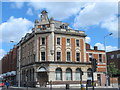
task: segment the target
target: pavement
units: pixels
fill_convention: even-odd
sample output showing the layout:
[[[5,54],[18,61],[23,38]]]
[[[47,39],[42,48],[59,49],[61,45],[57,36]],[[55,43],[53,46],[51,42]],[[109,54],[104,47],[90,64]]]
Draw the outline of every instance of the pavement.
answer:
[[[5,88],[7,87],[4,87],[0,89],[0,90],[82,90],[79,88],[72,88],[68,89],[64,88],[51,88],[53,89],[49,88],[35,88],[27,87],[29,88],[25,87],[19,87],[21,88],[15,87],[10,87],[7,89]],[[103,87],[99,88],[98,87],[94,89],[95,90],[120,90],[120,89],[116,88],[104,88],[106,87],[101,88]],[[93,90],[92,88],[88,88],[88,90]],[[84,90],[86,89],[81,89]]]

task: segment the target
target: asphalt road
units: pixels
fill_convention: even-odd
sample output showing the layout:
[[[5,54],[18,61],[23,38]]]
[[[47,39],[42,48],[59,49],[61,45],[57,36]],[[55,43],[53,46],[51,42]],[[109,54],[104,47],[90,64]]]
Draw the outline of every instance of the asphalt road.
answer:
[[[5,88],[2,88],[1,90],[82,90],[80,88],[71,88],[71,89],[65,89],[65,88],[52,88],[52,89],[49,88],[8,88],[8,89]],[[117,88],[95,88],[95,90],[118,90]],[[92,90],[92,88],[89,88],[88,90]],[[120,89],[119,90],[120,90]]]

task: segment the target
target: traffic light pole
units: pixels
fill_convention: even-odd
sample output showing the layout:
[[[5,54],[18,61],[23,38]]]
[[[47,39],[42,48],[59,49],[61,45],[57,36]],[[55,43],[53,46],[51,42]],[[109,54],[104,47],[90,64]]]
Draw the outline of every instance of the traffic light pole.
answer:
[[[93,90],[94,90],[94,80],[93,69],[92,70],[92,84]]]
[[[82,90],[82,75],[80,75],[81,83],[81,90]]]
[[[81,81],[80,79],[81,86],[81,90],[82,90],[82,79],[83,71],[81,71],[80,76]]]
[[[96,72],[97,64],[97,60],[95,59],[93,59],[91,60],[92,64],[92,84],[93,90],[94,90],[94,72]]]

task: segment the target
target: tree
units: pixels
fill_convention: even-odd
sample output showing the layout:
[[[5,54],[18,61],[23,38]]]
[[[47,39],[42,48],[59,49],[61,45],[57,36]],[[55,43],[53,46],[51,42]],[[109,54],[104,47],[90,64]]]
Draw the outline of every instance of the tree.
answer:
[[[116,67],[114,62],[111,62],[108,66],[108,73],[109,77],[113,78],[112,77],[114,76],[112,75],[115,75],[119,74],[119,71]],[[113,79],[112,79],[112,83],[113,83]]]

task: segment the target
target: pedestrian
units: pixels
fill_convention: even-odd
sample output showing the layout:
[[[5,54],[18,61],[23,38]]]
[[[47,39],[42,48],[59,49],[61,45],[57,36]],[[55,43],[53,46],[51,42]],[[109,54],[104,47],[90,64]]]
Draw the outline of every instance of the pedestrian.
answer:
[[[5,84],[7,88],[8,89],[10,85],[8,81],[6,81]]]

